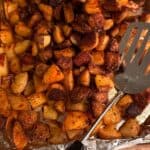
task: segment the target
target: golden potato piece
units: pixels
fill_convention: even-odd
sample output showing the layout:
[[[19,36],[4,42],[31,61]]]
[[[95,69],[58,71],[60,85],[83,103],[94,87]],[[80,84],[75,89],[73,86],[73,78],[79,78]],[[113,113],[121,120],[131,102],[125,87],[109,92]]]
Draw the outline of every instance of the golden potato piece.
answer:
[[[45,105],[43,108],[43,115],[45,119],[57,120],[56,119],[58,118],[58,114],[56,110],[51,106],[49,106]]]
[[[88,69],[84,70],[82,73],[81,71],[80,78],[80,83],[84,86],[89,86],[90,84],[90,73]]]
[[[72,29],[69,25],[65,25],[62,27],[64,35],[67,37],[69,36],[72,30]]]
[[[18,150],[22,150],[26,147],[28,143],[28,139],[24,132],[24,131],[20,123],[19,122],[15,122],[14,124],[13,131],[13,141],[15,145]]]
[[[13,24],[13,25],[18,23],[20,19],[19,12],[17,11],[13,11],[10,15],[9,21],[10,19],[11,24]]]
[[[59,100],[55,102],[54,106],[57,111],[61,113],[64,113],[65,111],[65,102],[63,100]]]
[[[98,88],[102,86],[108,86],[112,88],[114,87],[114,83],[111,78],[103,75],[96,75],[95,79],[95,83],[97,87]]]
[[[31,108],[30,104],[24,96],[20,95],[21,96],[15,95],[8,95],[8,98],[10,103],[13,110],[19,110],[17,111],[22,110],[30,110]]]
[[[113,27],[114,23],[113,19],[107,19],[106,21],[105,19],[104,25],[104,29],[105,31],[109,30]]]
[[[137,121],[136,119],[129,119],[129,121],[128,119],[120,129],[120,133],[121,133],[123,137],[128,138],[134,137],[138,136],[138,135],[140,131],[140,126]]]
[[[27,84],[28,80],[28,73],[26,72],[22,73],[20,73],[15,76],[14,80],[11,85],[11,90],[12,88],[13,93],[15,93],[15,94],[23,92]]]
[[[128,0],[116,0],[116,4],[117,3],[119,7],[126,6],[128,4]]]
[[[92,61],[92,63],[96,65],[103,65],[104,63],[104,53],[99,51],[94,51],[94,53],[93,51],[91,55]]]
[[[0,33],[0,41],[5,44],[10,44],[14,41],[13,36],[11,30],[7,29],[9,30],[1,30]]]
[[[20,61],[18,57],[15,57],[11,59],[10,62],[10,69],[12,73],[16,73],[15,74],[20,72],[21,70],[21,66]]]
[[[89,124],[87,114],[79,111],[71,111],[73,112],[68,112],[64,121],[64,129],[67,130],[68,130],[83,129],[87,127]]]
[[[119,131],[117,131],[115,127],[117,125],[111,125],[107,126],[103,128],[99,128],[98,135],[100,138],[107,139],[117,139],[121,138],[121,135]]]
[[[0,105],[1,103],[0,108],[0,114],[6,116],[8,116],[10,112],[10,106],[7,95],[6,91],[0,88]]]
[[[22,22],[17,22],[19,23],[15,25],[15,32],[20,36],[25,37],[29,37],[31,35],[32,31],[31,29]]]
[[[66,131],[68,138],[71,140],[79,139],[83,134],[83,130],[81,129],[77,130],[70,130]]]
[[[121,114],[118,108],[119,107],[113,106],[106,114],[103,119],[104,123],[104,124],[108,125],[115,124],[121,121]]]
[[[58,82],[64,79],[64,75],[61,71],[57,65],[53,64],[52,64],[45,73],[43,77],[43,82],[46,84],[51,84],[57,82]]]
[[[39,92],[41,93],[35,93],[28,97],[28,99],[33,109],[38,107],[44,104],[47,100],[46,96],[44,95],[46,94]]]
[[[3,76],[7,76],[8,74],[8,61],[6,56],[3,52],[1,55],[0,53],[0,77]]]

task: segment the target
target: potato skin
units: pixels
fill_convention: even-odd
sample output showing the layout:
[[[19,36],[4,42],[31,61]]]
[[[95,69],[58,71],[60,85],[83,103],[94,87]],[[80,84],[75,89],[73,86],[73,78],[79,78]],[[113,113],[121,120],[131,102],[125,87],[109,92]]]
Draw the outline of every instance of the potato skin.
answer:
[[[124,125],[120,128],[120,133],[121,133],[123,137],[128,138],[134,137],[138,136],[138,135],[140,131],[140,126],[136,120],[137,119],[132,119],[132,118],[128,120],[127,120]]]
[[[88,119],[87,114],[79,111],[71,111],[73,112],[68,112],[64,121],[64,124],[63,125],[65,130],[72,130],[79,129],[83,129],[87,127],[88,127],[89,123]]]

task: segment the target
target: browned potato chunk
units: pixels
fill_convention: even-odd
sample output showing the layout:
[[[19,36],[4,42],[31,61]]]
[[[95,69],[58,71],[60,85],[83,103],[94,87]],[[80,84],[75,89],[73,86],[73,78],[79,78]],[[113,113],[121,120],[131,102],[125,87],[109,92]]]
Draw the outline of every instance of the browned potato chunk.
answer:
[[[64,35],[67,37],[69,36],[72,30],[72,29],[69,25],[65,25],[62,27]]]
[[[6,91],[0,88],[0,105],[1,103],[0,108],[0,114],[6,116],[8,116],[10,112],[10,106],[7,95]]]
[[[119,7],[126,6],[128,4],[128,0],[116,0],[116,4],[117,3]]]
[[[114,23],[113,19],[107,19],[106,21],[105,19],[104,26],[104,30],[109,30],[113,27]]]
[[[126,121],[124,125],[120,128],[120,133],[121,133],[123,137],[128,138],[134,137],[138,136],[138,135],[140,131],[140,126],[137,121],[136,119],[130,119]]]
[[[103,119],[104,123],[107,125],[115,124],[119,122],[120,120],[121,122],[121,114],[118,108],[119,107],[113,106],[106,114]]]
[[[13,129],[13,141],[17,149],[20,150],[24,149],[27,145],[28,141],[28,139],[24,132],[22,127],[20,123],[19,122],[15,122]]]
[[[25,88],[23,93],[24,93],[25,96],[28,96],[32,94],[35,90],[34,84],[32,80],[29,80]]]
[[[93,51],[91,55],[92,61],[92,63],[98,65],[103,65],[104,63],[104,53],[103,52],[95,51],[94,52]]]
[[[64,79],[64,75],[61,71],[57,65],[53,64],[52,64],[45,73],[43,77],[43,82],[46,84],[51,84],[57,82],[58,82]]]
[[[13,36],[11,30],[7,29],[9,30],[1,30],[0,33],[0,41],[5,44],[10,44],[14,41]]]
[[[15,25],[15,32],[20,36],[25,37],[29,37],[31,35],[32,31],[31,29],[22,22],[19,22],[19,23]]]
[[[12,90],[15,94],[23,92],[27,84],[28,80],[28,73],[26,72],[22,73],[20,73],[16,75],[14,80],[11,85],[11,88]]]
[[[90,84],[90,74],[89,70],[83,70],[85,71],[81,72],[80,77],[80,83],[84,86],[89,86]]]
[[[28,97],[29,102],[30,102],[33,109],[38,107],[42,105],[47,101],[46,97],[43,93],[39,92],[41,93],[35,93]]]
[[[111,125],[107,126],[103,128],[99,128],[98,135],[100,138],[107,139],[114,139],[121,138],[121,135],[119,131],[117,131],[115,127],[117,125]]]
[[[68,138],[71,140],[79,139],[79,136],[80,138],[83,134],[83,130],[81,129],[77,130],[70,130],[66,131]]]
[[[68,112],[64,121],[64,129],[67,130],[68,130],[83,129],[87,127],[89,125],[88,120],[87,114],[79,111],[71,111],[73,112]]]
[[[0,55],[0,77],[3,76],[7,76],[8,74],[8,64],[6,55],[3,53],[1,54]]]
[[[58,112],[63,113],[65,112],[65,102],[61,100],[57,101],[56,101],[54,105],[55,108]]]
[[[21,70],[21,66],[20,61],[18,57],[15,57],[11,59],[10,62],[10,68],[11,72],[16,74],[20,72]]]

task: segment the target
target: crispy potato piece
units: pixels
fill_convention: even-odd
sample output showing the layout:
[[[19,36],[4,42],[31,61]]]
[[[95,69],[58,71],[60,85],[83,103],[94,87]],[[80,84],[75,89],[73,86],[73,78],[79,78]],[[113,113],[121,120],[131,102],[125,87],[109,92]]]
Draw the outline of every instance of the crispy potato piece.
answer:
[[[11,85],[11,90],[12,88],[13,93],[15,93],[15,94],[23,92],[27,84],[28,80],[28,73],[26,72],[22,73],[20,73],[15,76],[14,80]]]
[[[57,65],[53,64],[52,64],[45,73],[43,77],[43,82],[46,84],[51,84],[57,82],[58,82],[64,79],[64,75],[61,71]]]
[[[37,93],[40,92],[42,92],[46,90],[48,86],[48,85],[43,83],[41,78],[36,75],[34,75],[33,78],[35,90]]]
[[[109,30],[113,27],[114,23],[113,19],[107,19],[106,21],[105,19],[104,25],[104,29],[105,31]]]
[[[28,96],[32,94],[35,90],[34,84],[32,80],[30,80],[28,81],[23,93],[24,93],[25,96]]]
[[[65,4],[63,8],[64,12],[64,16],[67,23],[69,23],[73,22],[74,18],[74,14],[72,4],[70,3],[66,3],[68,4]]]
[[[14,41],[13,36],[13,35],[10,29],[6,30],[1,30],[0,33],[0,41],[5,44],[10,44]]]
[[[62,28],[64,35],[67,37],[71,34],[72,28],[68,25],[64,25]]]
[[[99,39],[99,43],[96,48],[96,50],[100,51],[104,51],[106,48],[108,44],[110,39],[108,35],[100,35]]]
[[[75,54],[74,50],[71,48],[64,48],[66,49],[58,50],[54,51],[54,54],[57,59],[61,58],[62,57],[73,57]]]
[[[98,135],[100,138],[107,139],[116,139],[121,138],[121,135],[119,131],[117,131],[115,127],[117,125],[111,125],[107,126],[103,128],[99,128]]]
[[[8,74],[8,61],[6,55],[7,54],[2,53],[1,55],[0,53],[0,77],[3,76],[7,76]]]
[[[4,52],[5,52],[5,53],[7,57],[8,61],[15,57],[16,57],[16,55],[14,51],[15,44],[14,43],[8,46],[5,46],[5,49],[3,47],[3,51],[4,49],[5,51],[1,52],[1,54]]]
[[[56,110],[51,106],[49,106],[45,105],[43,108],[43,115],[45,119],[57,120],[56,119],[58,118],[58,114]]]
[[[140,125],[139,125],[137,120],[136,119],[132,119],[132,118],[128,120],[127,120],[120,129],[120,133],[121,133],[123,137],[127,138],[131,138],[132,136],[132,138],[138,136],[138,135],[140,131]]]
[[[31,41],[29,40],[22,40],[24,41],[20,41],[16,43],[14,50],[17,55],[24,54],[22,53],[26,52],[31,45]]]
[[[10,70],[11,72],[16,74],[20,72],[21,72],[21,66],[20,61],[18,57],[15,57],[11,59],[10,62]]]
[[[74,82],[73,71],[71,70],[67,70],[63,72],[64,74],[64,85],[67,90],[71,91],[72,90],[74,86]]]
[[[121,114],[118,108],[119,107],[113,106],[106,114],[103,119],[104,123],[104,124],[109,125],[119,123],[117,122],[121,121]]]
[[[67,130],[66,133],[70,141],[71,140],[79,139],[79,136],[80,138],[83,134],[83,130],[81,129],[77,129],[79,130]]]
[[[133,100],[131,96],[129,95],[125,95],[124,97],[120,99],[120,100],[117,104],[117,106],[120,110],[123,114],[125,111],[130,105],[131,104],[133,103]]]
[[[31,36],[32,30],[22,22],[17,22],[19,23],[15,25],[15,31],[18,35],[23,37],[27,37]]]
[[[115,0],[117,4],[119,7],[126,6],[128,4],[128,0]]]
[[[99,51],[95,51],[91,53],[91,57],[92,59],[91,60],[93,64],[98,65],[103,65],[104,63],[104,53]]]
[[[95,79],[95,83],[97,87],[98,88],[102,86],[108,86],[112,88],[114,87],[114,83],[111,79],[110,77],[102,75],[96,75]]]
[[[100,9],[99,1],[97,0],[89,0],[87,1],[86,2],[84,8],[86,13],[91,14],[95,14],[101,12],[101,7]]]
[[[9,19],[11,23],[12,25],[13,23],[13,25],[18,23],[20,19],[19,12],[17,11],[13,11],[10,15]]]
[[[101,121],[100,122],[97,126],[93,131],[91,135],[91,136],[95,136],[95,135],[99,134],[99,130],[100,130],[105,127],[104,122],[103,124],[103,120]]]
[[[0,108],[0,114],[4,116],[8,116],[10,112],[10,106],[7,95],[6,91],[0,88],[0,105],[1,103]]]
[[[44,93],[40,92],[41,93],[35,93],[28,97],[28,99],[33,109],[38,107],[44,104],[47,100],[47,99]]]
[[[13,110],[19,110],[17,111],[22,110],[30,110],[31,108],[30,104],[24,96],[20,95],[8,95],[8,98],[11,106]]]
[[[55,84],[51,84],[50,89],[58,89],[64,91],[64,88],[61,84],[57,83],[53,83]]]
[[[73,112],[68,112],[65,119],[63,123],[64,129],[67,131],[68,130],[83,129],[87,127],[89,125],[88,120],[87,114],[79,111],[71,111]]]
[[[55,102],[54,107],[58,112],[63,113],[65,112],[65,102],[63,100],[59,100]]]
[[[51,21],[52,19],[53,12],[53,8],[49,5],[43,4],[41,3],[38,5],[40,10],[43,14],[44,18],[48,21]]]
[[[38,52],[38,47],[36,42],[32,42],[32,46],[31,50],[32,52],[32,56],[37,56]]]
[[[61,29],[57,24],[54,28],[53,35],[54,41],[58,44],[62,43],[64,41],[64,37],[62,33]]]
[[[20,123],[16,121],[14,124],[13,131],[13,141],[17,149],[20,150],[24,149],[27,145],[28,143],[28,139],[24,132],[24,131]]]
[[[1,88],[7,90],[9,88],[10,88],[11,81],[13,76],[12,75],[8,75],[8,76],[1,77],[0,89]]]
[[[82,84],[84,86],[89,86],[90,84],[90,73],[88,69],[84,70],[82,73],[81,71],[80,78],[80,84]]]

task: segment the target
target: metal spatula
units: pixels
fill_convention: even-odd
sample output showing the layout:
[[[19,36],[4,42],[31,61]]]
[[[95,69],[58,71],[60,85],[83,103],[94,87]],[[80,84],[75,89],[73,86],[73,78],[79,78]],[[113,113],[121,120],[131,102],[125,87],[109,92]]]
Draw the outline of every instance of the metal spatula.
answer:
[[[79,150],[83,148],[83,143],[88,139],[92,132],[96,127],[111,107],[119,101],[122,96],[126,93],[131,94],[135,94],[141,92],[147,88],[150,87],[150,74],[145,74],[145,71],[150,63],[150,48],[147,53],[143,56],[145,47],[147,43],[150,38],[150,24],[148,23],[133,23],[129,25],[129,26],[121,41],[119,49],[121,56],[122,60],[125,64],[125,68],[123,73],[119,74],[115,77],[116,88],[118,89],[118,93],[117,95],[110,103],[106,108],[102,114],[101,114],[93,125],[81,141],[76,141],[67,148],[67,150]],[[136,33],[134,38],[127,52],[124,51],[127,47],[129,40],[130,35],[134,28],[135,30],[136,28]],[[140,39],[141,34],[145,29],[147,32],[145,36],[144,35],[143,40],[139,49],[137,51],[137,45]]]

